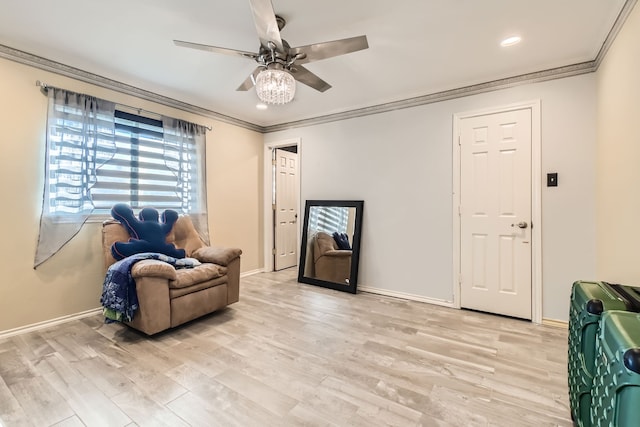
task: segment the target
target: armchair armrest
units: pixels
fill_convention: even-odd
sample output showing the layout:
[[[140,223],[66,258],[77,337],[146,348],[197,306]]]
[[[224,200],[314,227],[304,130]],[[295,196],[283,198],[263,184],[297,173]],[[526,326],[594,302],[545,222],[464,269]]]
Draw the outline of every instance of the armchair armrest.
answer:
[[[139,304],[139,308],[133,319],[129,324],[135,328],[149,335],[152,335],[171,327],[171,313],[169,287],[169,280],[161,277],[154,277],[144,276],[136,279],[136,288]],[[151,260],[145,260],[137,263],[136,265],[146,261],[153,261]],[[166,267],[171,267],[168,263]]]
[[[202,262],[214,263],[222,266],[226,266],[242,254],[242,250],[237,248],[229,248],[206,246],[197,249],[190,255],[193,257]]]
[[[162,261],[151,259],[146,259],[138,262],[132,267],[131,272],[133,278],[150,277],[156,277],[171,280],[177,280],[176,269],[171,265]]]
[[[337,257],[350,257],[352,254],[352,250],[328,250],[322,254],[322,256]]]

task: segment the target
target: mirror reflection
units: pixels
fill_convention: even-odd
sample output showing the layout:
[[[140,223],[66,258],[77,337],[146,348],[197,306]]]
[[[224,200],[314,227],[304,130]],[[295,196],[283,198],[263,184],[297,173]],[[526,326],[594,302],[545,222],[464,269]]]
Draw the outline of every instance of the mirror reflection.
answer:
[[[299,282],[314,284],[355,293],[356,289],[359,250],[362,201],[316,201],[306,202],[301,254],[301,259],[298,278]]]

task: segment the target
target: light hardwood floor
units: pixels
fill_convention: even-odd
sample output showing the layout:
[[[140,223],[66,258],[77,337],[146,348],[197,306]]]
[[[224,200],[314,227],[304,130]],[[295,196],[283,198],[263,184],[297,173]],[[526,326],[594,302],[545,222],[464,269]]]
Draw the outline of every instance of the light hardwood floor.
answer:
[[[105,324],[99,315],[0,340],[0,424],[7,426],[153,426],[286,426],[309,425],[368,426],[570,426],[566,376],[567,330],[486,314],[457,310],[363,293],[354,295],[297,283],[295,270],[261,274],[241,279],[241,301],[220,312],[150,338],[119,324]]]

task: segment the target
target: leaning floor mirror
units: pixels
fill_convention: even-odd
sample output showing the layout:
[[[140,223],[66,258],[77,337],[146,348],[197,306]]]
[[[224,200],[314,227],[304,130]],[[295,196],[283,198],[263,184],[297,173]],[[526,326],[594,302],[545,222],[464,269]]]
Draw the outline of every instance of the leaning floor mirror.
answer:
[[[361,235],[363,201],[317,200],[306,200],[298,276],[298,282],[316,285],[347,292],[356,293]]]

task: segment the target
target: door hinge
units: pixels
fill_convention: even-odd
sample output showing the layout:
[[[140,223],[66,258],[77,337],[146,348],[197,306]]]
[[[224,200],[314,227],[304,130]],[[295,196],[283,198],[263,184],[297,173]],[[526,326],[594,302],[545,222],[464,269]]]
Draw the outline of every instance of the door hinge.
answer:
[[[458,282],[460,286],[463,282],[463,279],[461,274],[459,274],[458,277]]]
[[[461,216],[462,214],[462,209],[461,205],[458,205],[458,215]]]
[[[276,255],[276,250],[274,247],[272,250],[272,255]]]
[[[272,159],[272,164],[274,167],[277,163],[276,159]]]

